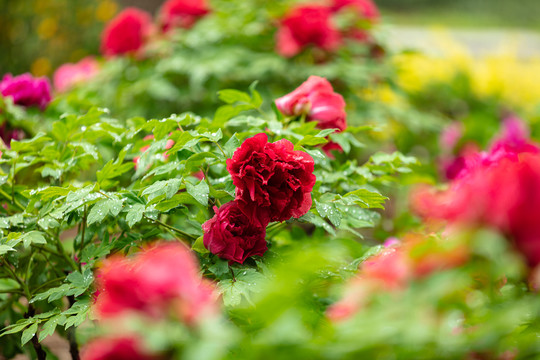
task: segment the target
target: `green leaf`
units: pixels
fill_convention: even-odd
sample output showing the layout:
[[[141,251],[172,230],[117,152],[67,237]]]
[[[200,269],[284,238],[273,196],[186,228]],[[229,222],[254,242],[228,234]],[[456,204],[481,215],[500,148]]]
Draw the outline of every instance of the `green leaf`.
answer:
[[[36,322],[35,321],[32,325],[25,330],[23,332],[21,338],[21,345],[24,346],[27,342],[31,340],[36,333],[38,328],[38,323]]]
[[[3,336],[9,334],[16,333],[21,331],[32,323],[33,323],[33,320],[29,319],[21,319],[16,323],[8,326],[4,328],[2,334],[1,332],[0,336]]]
[[[28,247],[31,244],[46,244],[47,242],[45,238],[41,232],[39,231],[34,231],[36,230],[23,234],[21,238],[23,242],[24,247]]]
[[[109,210],[108,206],[107,199],[102,199],[104,200],[101,200],[95,204],[93,206],[90,210],[87,217],[87,225],[91,225],[97,222],[101,222],[107,215]]]
[[[358,204],[363,207],[368,208],[379,208],[383,209],[385,201],[389,198],[384,196],[377,192],[371,191],[363,188],[348,193],[344,195],[343,200],[347,200],[352,201]]]
[[[323,137],[318,137],[310,135],[306,135],[303,139],[296,143],[294,149],[297,150],[302,146],[305,145],[310,146],[314,146],[328,143],[328,140]]]
[[[225,152],[229,158],[233,155],[235,151],[240,145],[240,141],[236,135],[236,133],[231,136],[231,137],[226,143],[223,148]]]
[[[141,204],[133,204],[135,205],[131,205],[127,208],[130,208],[126,216],[126,220],[130,228],[137,223],[142,219],[145,209],[145,205]]]
[[[192,250],[202,254],[209,253],[209,251],[204,245],[203,240],[203,236],[199,236],[193,244],[192,246]]]
[[[315,204],[317,211],[321,217],[325,217],[329,219],[334,226],[339,227],[341,223],[342,216],[340,211],[336,208],[335,204],[330,203],[326,203],[320,202],[315,200]]]
[[[252,103],[251,102],[251,96],[246,93],[238,90],[230,89],[225,89],[227,90],[222,90],[218,92],[218,95],[219,99],[228,104],[232,104],[236,102]]]
[[[188,182],[186,182],[186,188],[188,193],[201,204],[205,206],[209,205],[208,204],[209,194],[209,189],[208,184],[204,181],[206,180],[201,180],[196,186],[192,185]]]
[[[56,315],[51,318],[46,322],[43,324],[40,332],[38,337],[38,341],[40,342],[45,338],[48,336],[53,334],[58,324],[62,325],[63,324],[65,320],[65,316],[63,315]]]

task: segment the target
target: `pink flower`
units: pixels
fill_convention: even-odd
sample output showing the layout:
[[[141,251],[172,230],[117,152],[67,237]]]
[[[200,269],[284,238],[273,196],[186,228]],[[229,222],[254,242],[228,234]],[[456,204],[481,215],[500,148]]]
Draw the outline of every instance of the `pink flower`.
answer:
[[[528,137],[528,130],[523,122],[519,118],[511,117],[504,120],[502,133],[498,138],[491,146],[489,151],[485,152],[478,152],[475,146],[468,146],[464,148],[461,155],[445,163],[443,169],[448,179],[452,179],[464,177],[480,168],[487,167],[498,164],[501,159],[510,159],[517,162],[519,154],[527,153],[536,154],[540,153],[540,148],[535,144],[531,143]]]
[[[481,225],[491,226],[510,236],[517,248],[527,259],[531,267],[540,263],[540,217],[536,207],[540,202],[540,155],[526,152],[518,154],[512,153],[508,156],[500,158],[496,162],[490,161],[470,170],[464,175],[452,181],[448,190],[440,192],[429,190],[419,190],[413,197],[413,207],[417,213],[427,218],[440,219],[455,223],[465,224],[470,226]]]
[[[130,7],[125,9],[107,24],[102,34],[101,51],[104,55],[109,56],[129,54],[136,54],[142,48],[145,43],[147,38],[153,31],[152,19],[150,14],[137,8]]]
[[[57,69],[53,78],[54,88],[59,92],[64,92],[70,89],[76,85],[87,81],[94,77],[99,71],[99,64],[93,57],[87,57],[74,64],[70,63],[64,64]]]
[[[171,28],[189,28],[193,26],[197,20],[211,12],[205,0],[168,0],[163,5],[160,12],[160,16],[162,24],[162,28],[166,31]]]
[[[328,129],[335,128],[342,132],[347,128],[345,107],[346,105],[343,97],[339,94],[334,92],[332,85],[325,78],[311,75],[308,79],[292,92],[275,100],[275,104],[280,112],[287,116],[295,116],[306,115],[306,121],[316,121],[319,129]],[[329,157],[333,158],[331,150],[343,151],[339,144],[331,141],[324,145],[323,149]]]
[[[293,8],[281,21],[281,24],[276,35],[277,41],[277,52],[283,56],[290,57],[296,55],[305,48],[310,45],[320,48],[326,51],[335,51],[341,43],[341,36],[332,23],[331,18],[331,12],[329,8],[317,5],[306,5]]]
[[[51,101],[51,89],[49,81],[46,77],[34,78],[29,72],[21,75],[13,77],[11,74],[6,74],[0,83],[0,94],[4,97],[11,97],[14,104],[26,107],[37,106],[43,111]]]
[[[310,76],[308,79],[292,92],[275,100],[277,108],[286,116],[299,116],[305,114],[308,121],[316,121],[319,128],[323,129],[336,128],[342,131],[347,127],[346,121],[345,102],[342,96],[334,91],[332,86],[328,80],[322,77],[316,76]]]
[[[143,349],[141,340],[134,337],[122,336],[124,337],[107,337],[95,339],[91,341],[82,348],[81,353],[81,360],[150,360],[158,358],[150,355]]]
[[[95,309],[101,318],[110,318],[129,312],[137,312],[155,317],[160,317],[172,312],[177,314],[187,324],[195,323],[204,317],[213,315],[218,311],[217,294],[213,286],[199,275],[199,269],[196,259],[186,247],[178,243],[163,243],[137,254],[133,258],[115,257],[109,259],[99,271],[96,277],[96,286],[99,291],[95,305]]]
[[[212,253],[224,259],[242,264],[247,258],[255,255],[262,256],[268,250],[265,238],[266,234],[266,224],[255,221],[243,213],[240,209],[236,201],[232,201],[218,208],[214,206],[215,216],[202,225],[204,232],[204,246]]]
[[[283,139],[273,143],[269,143],[266,133],[261,133],[245,140],[235,152],[232,158],[227,160],[227,168],[236,187],[236,200],[240,209],[247,215],[264,226],[272,221],[286,221],[292,217],[297,218],[302,216],[310,210],[312,204],[311,193],[316,181],[314,170],[314,160],[310,155],[302,151],[295,151],[294,146],[290,141]]]

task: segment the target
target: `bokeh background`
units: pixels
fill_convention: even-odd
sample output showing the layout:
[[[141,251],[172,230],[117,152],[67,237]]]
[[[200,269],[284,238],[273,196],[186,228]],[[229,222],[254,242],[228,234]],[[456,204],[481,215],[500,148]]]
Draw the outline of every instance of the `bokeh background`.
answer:
[[[15,74],[29,71],[36,75],[50,75],[61,63],[77,61],[90,54],[98,54],[100,33],[104,26],[122,7],[133,5],[154,12],[161,4],[162,0],[89,0],[83,1],[61,0],[0,0],[0,73],[11,72]],[[386,22],[397,27],[392,36],[400,36],[399,27],[419,26],[424,27],[440,26],[451,29],[464,28],[471,30],[480,30],[495,29],[499,31],[507,29],[533,31],[540,30],[538,19],[540,12],[540,1],[536,0],[378,0],[377,3]],[[409,33],[403,32],[403,37],[410,37]]]

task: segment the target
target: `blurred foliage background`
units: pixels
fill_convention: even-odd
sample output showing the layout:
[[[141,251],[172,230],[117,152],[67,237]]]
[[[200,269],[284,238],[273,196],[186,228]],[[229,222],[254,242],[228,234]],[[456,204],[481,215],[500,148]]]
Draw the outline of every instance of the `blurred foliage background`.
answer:
[[[16,74],[30,71],[35,75],[50,75],[61,63],[77,61],[90,54],[98,54],[100,34],[104,24],[108,21],[124,6],[136,6],[149,11],[155,11],[163,0],[91,0],[83,1],[61,0],[0,0],[0,68],[0,73],[10,72]],[[407,25],[439,25],[451,27],[517,27],[540,30],[540,24],[537,20],[537,16],[540,12],[540,1],[530,0],[376,0],[382,13],[391,23]]]

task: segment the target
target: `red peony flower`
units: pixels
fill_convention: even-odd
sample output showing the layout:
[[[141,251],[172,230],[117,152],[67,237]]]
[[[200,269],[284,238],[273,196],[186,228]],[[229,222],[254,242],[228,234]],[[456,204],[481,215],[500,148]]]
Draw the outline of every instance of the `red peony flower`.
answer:
[[[245,140],[235,152],[232,158],[227,160],[227,169],[231,175],[236,188],[236,200],[240,209],[248,216],[263,225],[273,221],[285,221],[292,217],[297,218],[307,213],[312,206],[311,191],[316,181],[313,158],[305,152],[293,150],[294,146],[290,141],[283,139],[274,143],[268,143],[267,134],[261,133]]]
[[[172,311],[178,314],[183,321],[190,324],[217,311],[216,293],[211,284],[202,279],[199,274],[199,268],[195,258],[187,248],[177,243],[166,243],[154,247],[137,254],[134,258],[115,257],[108,260],[98,273],[96,277],[96,286],[99,293],[95,305],[95,309],[101,318],[114,317],[129,312],[140,312],[150,316],[158,317],[163,316]]]
[[[61,65],[54,74],[53,81],[56,91],[61,92],[65,92],[78,84],[89,80],[95,76],[99,71],[99,64],[93,57],[87,57],[75,64],[69,63]]]
[[[125,337],[99,338],[91,341],[82,348],[81,355],[81,360],[149,360],[156,359],[156,357],[149,354],[142,348],[141,340],[134,337]]]
[[[205,247],[212,253],[224,259],[242,264],[247,258],[255,255],[262,256],[267,250],[267,244],[265,240],[266,230],[266,224],[262,224],[245,215],[240,209],[236,201],[232,201],[218,208],[214,207],[215,214],[213,218],[205,222],[202,227],[204,231],[204,237],[203,242]]]
[[[0,82],[0,94],[4,97],[11,97],[14,104],[26,107],[37,106],[43,111],[51,101],[51,89],[49,81],[46,77],[34,78],[29,72],[21,75],[13,77],[11,74],[6,74]]]
[[[292,92],[275,100],[277,108],[286,116],[295,116],[306,115],[306,121],[317,121],[317,128],[324,129],[336,128],[343,132],[347,128],[345,107],[346,105],[343,97],[339,94],[334,92],[332,85],[325,78],[316,76],[311,76],[305,82]],[[329,151],[334,150],[343,151],[340,145],[331,141],[322,148],[330,158],[334,158]]]
[[[343,98],[340,94],[334,92],[332,85],[325,78],[317,76],[310,76],[308,79],[292,92],[275,100],[277,108],[286,116],[299,116],[305,114],[308,121],[316,121],[319,128],[323,129],[336,128],[342,131],[347,127],[346,121],[345,102]]]
[[[125,9],[107,24],[102,34],[101,50],[104,55],[109,56],[128,54],[135,54],[141,49],[145,42],[147,37],[151,34],[153,28],[151,15],[145,11],[132,7]]]
[[[208,14],[210,10],[205,0],[168,0],[163,5],[160,12],[160,16],[163,30],[167,31],[172,28],[189,28],[193,26],[198,19]]]
[[[282,19],[281,24],[276,35],[277,39],[277,52],[283,56],[288,57],[292,57],[309,45],[317,47],[327,51],[333,51],[337,49],[341,42],[340,34],[335,28],[331,21],[331,12],[329,8],[323,6],[313,5],[295,7]]]

